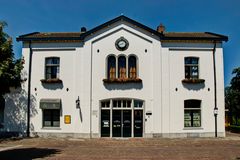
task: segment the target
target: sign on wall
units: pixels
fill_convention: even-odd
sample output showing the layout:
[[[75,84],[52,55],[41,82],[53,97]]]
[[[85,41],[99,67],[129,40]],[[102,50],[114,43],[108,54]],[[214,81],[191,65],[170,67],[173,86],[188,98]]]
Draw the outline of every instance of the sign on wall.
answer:
[[[66,115],[65,114],[64,119],[65,124],[71,124],[71,116],[70,115]]]

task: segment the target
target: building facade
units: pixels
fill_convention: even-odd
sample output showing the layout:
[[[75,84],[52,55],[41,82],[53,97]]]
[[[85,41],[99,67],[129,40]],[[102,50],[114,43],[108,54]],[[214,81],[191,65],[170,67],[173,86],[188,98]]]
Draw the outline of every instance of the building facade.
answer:
[[[19,123],[23,124],[20,129],[18,125],[7,124],[9,116],[4,116],[4,124],[3,131],[26,131],[28,88],[30,86],[30,132],[32,136],[89,137],[209,137],[215,136],[215,122],[214,109],[218,108],[217,124],[216,128],[218,136],[225,137],[224,118],[224,88],[223,65],[223,53],[222,42],[229,39],[225,36],[207,32],[201,33],[191,32],[187,33],[165,32],[162,25],[154,30],[127,17],[121,16],[88,31],[82,27],[81,32],[67,33],[42,33],[36,32],[20,36],[16,39],[23,42],[22,54],[25,61],[22,77],[25,81],[22,85],[22,90],[5,97],[5,115],[13,109],[8,106],[15,103],[19,116]]]

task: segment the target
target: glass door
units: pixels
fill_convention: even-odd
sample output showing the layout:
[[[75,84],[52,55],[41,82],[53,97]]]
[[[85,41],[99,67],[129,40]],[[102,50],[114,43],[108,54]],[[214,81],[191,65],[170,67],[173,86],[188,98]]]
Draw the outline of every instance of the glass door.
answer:
[[[131,125],[132,111],[130,110],[113,110],[112,119],[112,136],[115,137],[131,137],[131,129],[132,129]]]
[[[110,137],[110,110],[101,110],[101,137]]]
[[[112,113],[112,137],[121,137],[122,133],[121,135],[122,129],[122,111],[120,110],[113,110]]]
[[[143,110],[134,110],[134,137],[142,137],[143,131]]]
[[[132,124],[131,122],[132,122],[131,118],[132,120],[132,111],[130,110],[122,110],[122,121],[123,119],[122,128],[123,131],[121,132],[123,133],[122,137],[131,137],[131,132],[132,126],[131,128]]]

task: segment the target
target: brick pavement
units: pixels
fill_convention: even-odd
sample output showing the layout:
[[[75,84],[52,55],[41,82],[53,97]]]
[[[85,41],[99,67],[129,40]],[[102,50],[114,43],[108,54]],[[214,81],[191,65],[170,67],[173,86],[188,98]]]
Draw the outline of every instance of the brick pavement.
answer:
[[[1,160],[24,159],[22,160],[39,159],[47,159],[51,160],[56,159],[65,159],[72,160],[76,159],[93,160],[131,160],[179,160],[219,160],[233,160],[240,159],[240,134],[228,134],[227,138],[198,138],[166,139],[161,138],[159,139],[108,139],[104,138],[96,139],[68,139],[46,138],[33,138],[14,141],[4,141],[0,142],[0,150],[1,150],[1,146],[13,147],[0,151],[0,159]]]

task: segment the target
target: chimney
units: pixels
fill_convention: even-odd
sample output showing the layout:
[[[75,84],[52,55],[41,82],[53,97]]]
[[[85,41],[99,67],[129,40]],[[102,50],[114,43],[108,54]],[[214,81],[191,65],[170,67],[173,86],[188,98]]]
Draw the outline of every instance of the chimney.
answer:
[[[81,27],[81,32],[86,32],[87,30],[85,27]]]
[[[160,33],[166,32],[165,31],[165,27],[162,23],[157,27],[157,31]]]

